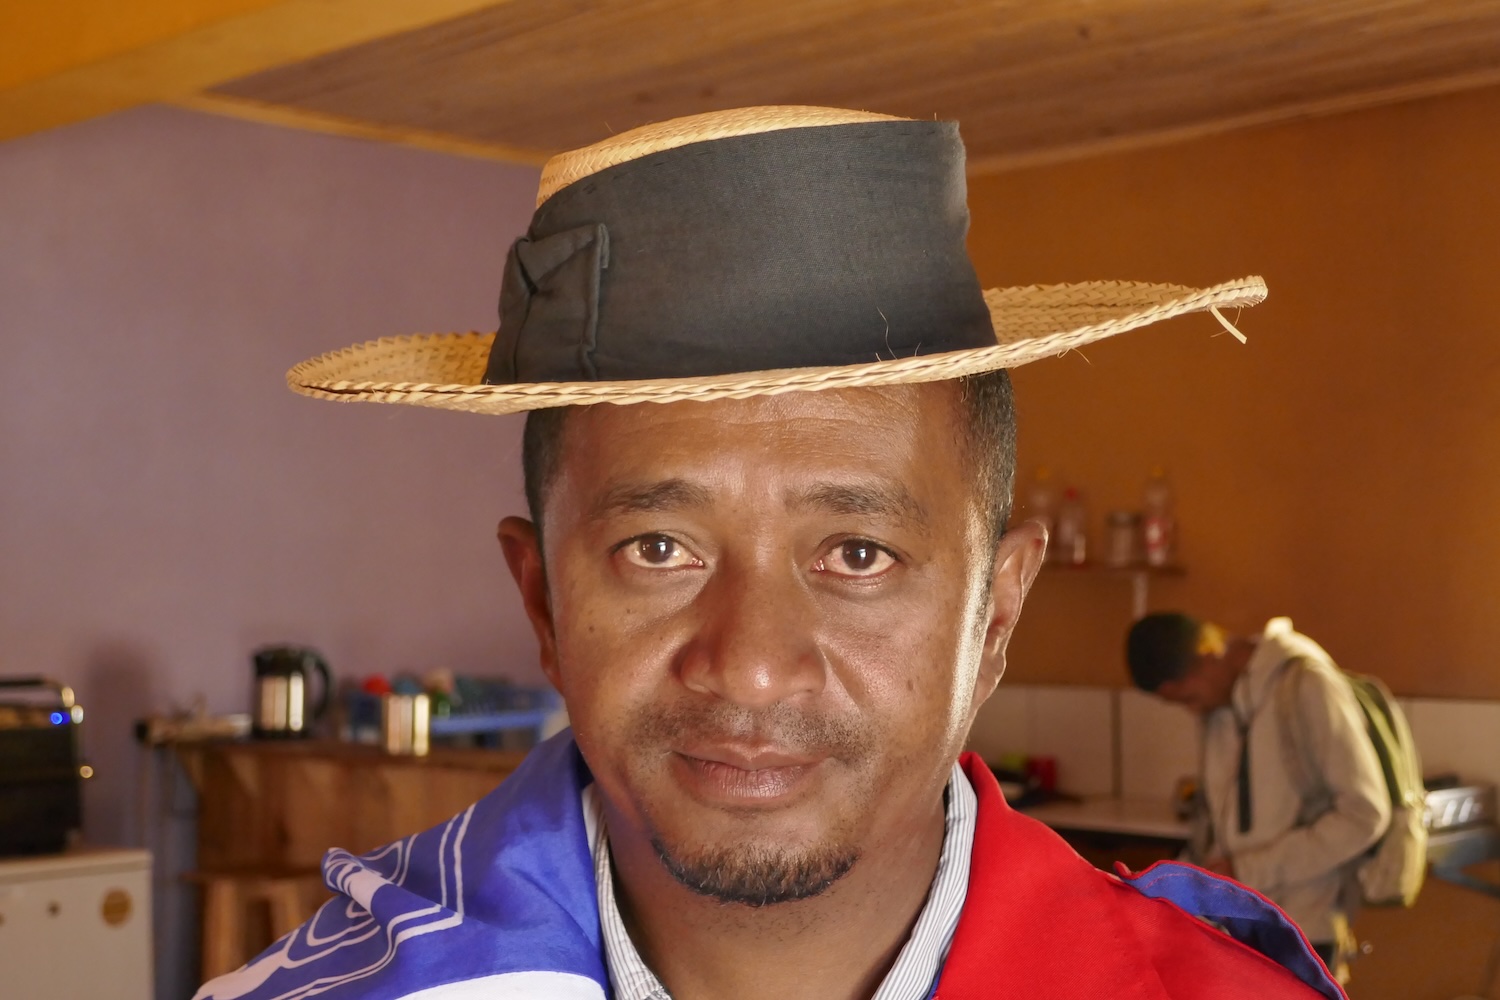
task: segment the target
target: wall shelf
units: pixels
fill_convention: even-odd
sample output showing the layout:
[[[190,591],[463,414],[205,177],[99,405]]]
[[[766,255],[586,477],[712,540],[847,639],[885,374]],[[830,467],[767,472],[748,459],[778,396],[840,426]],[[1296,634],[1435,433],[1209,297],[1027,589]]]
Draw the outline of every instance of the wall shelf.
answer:
[[[1147,614],[1150,579],[1155,578],[1180,577],[1186,574],[1186,568],[1179,564],[1154,565],[1141,563],[1124,566],[1113,566],[1100,563],[1067,564],[1062,563],[1045,563],[1044,571],[1061,576],[1074,575],[1098,575],[1128,578],[1131,583],[1132,620],[1138,620]]]

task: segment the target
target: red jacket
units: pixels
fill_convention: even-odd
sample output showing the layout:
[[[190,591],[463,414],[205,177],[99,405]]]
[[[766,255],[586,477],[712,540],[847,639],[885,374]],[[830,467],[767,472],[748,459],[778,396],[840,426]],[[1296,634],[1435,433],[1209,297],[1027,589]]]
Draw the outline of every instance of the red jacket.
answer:
[[[1205,1000],[1340,1000],[1345,996],[1295,926],[1261,896],[1232,882],[1187,865],[1163,863],[1137,875],[1117,877],[1092,867],[1046,826],[1009,808],[990,769],[975,754],[966,754],[961,762],[979,801],[967,901],[934,997],[938,1000]],[[1216,928],[1168,899],[1233,930],[1235,937]]]

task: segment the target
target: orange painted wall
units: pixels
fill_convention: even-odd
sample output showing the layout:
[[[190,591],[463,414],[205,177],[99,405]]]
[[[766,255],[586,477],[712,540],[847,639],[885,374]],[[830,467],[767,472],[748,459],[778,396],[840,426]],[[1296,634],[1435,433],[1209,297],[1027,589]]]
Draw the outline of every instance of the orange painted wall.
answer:
[[[1023,480],[1040,463],[1087,489],[1097,536],[1107,508],[1138,506],[1140,487],[1152,464],[1166,465],[1177,489],[1187,576],[1152,585],[1152,608],[1183,607],[1237,629],[1254,628],[1273,614],[1288,614],[1347,668],[1382,675],[1399,694],[1500,698],[1500,88],[1071,163],[999,174],[971,181],[972,252],[985,285],[1119,278],[1204,284],[1255,272],[1266,276],[1269,302],[1240,317],[1249,345],[1239,346],[1205,316],[1180,319],[1016,371]],[[1129,622],[1129,584],[1121,578],[1051,573],[1039,580],[1013,643],[1010,680],[1123,685],[1122,635]]]

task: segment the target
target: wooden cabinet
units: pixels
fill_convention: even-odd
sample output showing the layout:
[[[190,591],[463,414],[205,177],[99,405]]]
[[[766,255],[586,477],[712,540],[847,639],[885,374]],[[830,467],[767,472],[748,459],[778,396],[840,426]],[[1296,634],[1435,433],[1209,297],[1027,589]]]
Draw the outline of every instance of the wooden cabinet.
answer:
[[[335,845],[359,854],[442,822],[489,792],[520,764],[523,753],[476,750],[435,749],[428,757],[392,757],[373,747],[322,741],[252,741],[182,745],[178,752],[199,794],[197,846],[200,871],[317,869],[326,850]]]
[[[190,878],[204,887],[202,979],[233,970],[308,917],[329,897],[319,875],[322,856],[332,846],[363,853],[445,821],[491,791],[522,762],[523,752],[439,749],[424,757],[391,756],[374,747],[318,741],[252,741],[179,744],[177,752],[198,793],[197,870]]]

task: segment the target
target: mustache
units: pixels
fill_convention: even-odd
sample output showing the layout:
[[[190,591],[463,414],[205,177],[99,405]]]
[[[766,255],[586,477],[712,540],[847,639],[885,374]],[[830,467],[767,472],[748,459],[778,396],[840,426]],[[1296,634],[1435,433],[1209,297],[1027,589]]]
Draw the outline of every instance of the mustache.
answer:
[[[632,727],[639,744],[652,747],[700,743],[734,742],[755,745],[768,745],[787,752],[852,760],[868,755],[874,749],[875,739],[868,729],[847,717],[811,711],[785,703],[754,709],[723,702],[690,702],[665,706],[653,705],[642,710]]]

